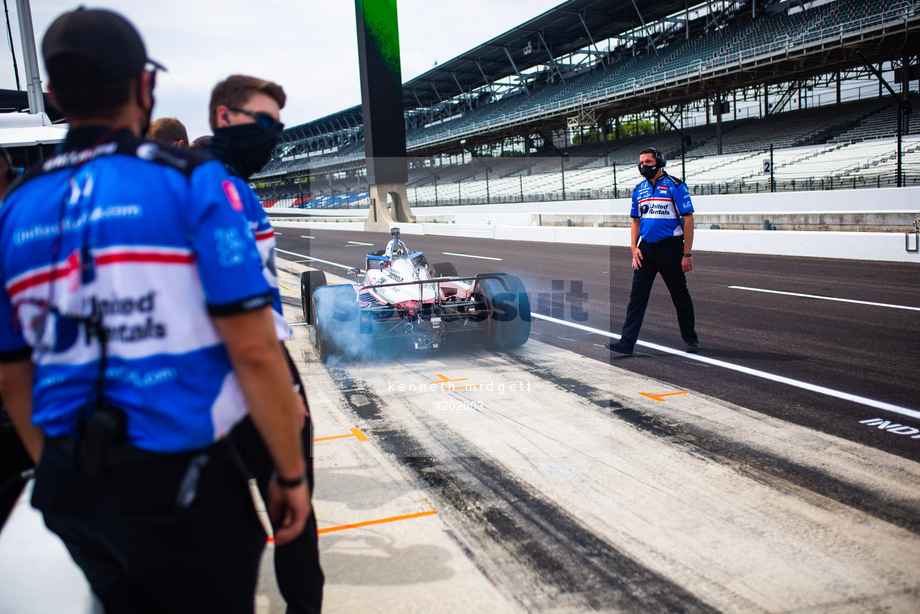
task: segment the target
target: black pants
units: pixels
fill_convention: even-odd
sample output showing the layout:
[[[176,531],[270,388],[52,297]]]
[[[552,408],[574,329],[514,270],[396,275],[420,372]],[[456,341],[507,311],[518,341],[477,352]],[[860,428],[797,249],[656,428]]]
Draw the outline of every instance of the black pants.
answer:
[[[275,574],[280,591],[287,604],[287,614],[318,614],[321,610],[324,582],[324,575],[320,565],[316,517],[312,511],[304,530],[296,539],[282,546],[275,546]],[[264,499],[274,466],[268,451],[250,419],[247,418],[232,431],[231,436],[252,475],[256,480]],[[312,426],[309,418],[301,433],[310,491],[313,490]]]
[[[0,530],[2,528],[20,495],[27,480],[21,476],[23,472],[33,467],[33,463],[16,433],[12,428],[11,424],[5,424],[2,414],[5,410],[0,407]]]
[[[668,289],[677,312],[681,335],[685,343],[697,342],[693,304],[687,286],[686,277],[681,268],[683,252],[683,237],[675,237],[654,243],[640,242],[639,248],[643,257],[640,268],[634,271],[632,287],[625,322],[622,329],[622,343],[630,348],[634,346],[638,338],[656,275],[660,274]]]
[[[193,454],[157,455],[155,459],[103,465],[99,473],[90,478],[77,468],[72,447],[67,440],[47,440],[37,471],[32,504],[42,511],[47,528],[59,535],[103,604],[106,614],[189,613],[211,612],[252,614],[260,559],[267,537],[256,515],[242,465],[226,442],[204,449],[207,460],[201,466],[193,500],[185,507],[177,502],[181,484],[186,480]]]

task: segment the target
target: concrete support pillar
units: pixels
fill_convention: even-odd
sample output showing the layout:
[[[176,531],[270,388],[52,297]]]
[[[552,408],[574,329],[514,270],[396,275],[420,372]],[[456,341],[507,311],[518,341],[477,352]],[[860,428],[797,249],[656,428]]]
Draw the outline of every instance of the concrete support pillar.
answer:
[[[369,190],[370,205],[368,218],[365,223],[365,230],[369,232],[389,232],[391,223],[415,223],[416,220],[410,209],[405,183],[391,183],[387,184],[371,184]],[[387,201],[388,195],[392,201],[392,208],[388,210]]]

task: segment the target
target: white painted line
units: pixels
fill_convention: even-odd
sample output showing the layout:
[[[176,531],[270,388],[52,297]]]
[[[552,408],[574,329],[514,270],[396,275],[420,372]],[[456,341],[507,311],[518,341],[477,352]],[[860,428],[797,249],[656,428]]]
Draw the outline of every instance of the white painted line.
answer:
[[[727,286],[731,289],[737,289],[758,292],[775,294],[807,298],[850,303],[907,310],[920,311],[920,307],[916,307],[863,301],[815,295],[804,294],[780,291],[754,288],[737,286]]]
[[[371,243],[352,241],[348,241],[347,243],[352,245],[367,246],[372,246],[375,244]]]
[[[285,250],[276,247],[276,251],[279,252],[289,254],[306,260],[320,262],[334,266],[346,269],[353,268],[350,266],[328,261]]]
[[[840,399],[845,400],[916,419],[920,419],[920,411],[832,389],[742,366],[710,358],[696,354],[690,354],[683,351],[643,341],[638,341],[637,345],[680,356],[686,359],[732,370],[775,382],[784,384]],[[613,338],[620,339],[621,335],[553,318],[532,312],[531,317]]]
[[[475,255],[463,254],[460,253],[442,252],[443,255],[462,257],[481,259],[491,260],[496,261],[501,261],[502,258],[491,257]]]
[[[301,235],[301,238],[313,239],[315,238],[314,236],[306,235]]]

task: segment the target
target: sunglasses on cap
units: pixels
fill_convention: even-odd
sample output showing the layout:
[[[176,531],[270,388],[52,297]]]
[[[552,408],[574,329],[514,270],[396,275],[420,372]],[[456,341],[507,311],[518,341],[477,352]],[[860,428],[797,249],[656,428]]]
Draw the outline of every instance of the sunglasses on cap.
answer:
[[[279,132],[284,129],[284,124],[265,112],[259,112],[241,108],[233,107],[227,107],[230,111],[244,114],[254,119],[256,124],[261,128],[268,131],[274,130]]]
[[[151,90],[155,89],[157,74],[159,71],[166,72],[167,70],[163,65],[151,60],[147,60],[144,66],[144,70],[149,76],[149,86]]]

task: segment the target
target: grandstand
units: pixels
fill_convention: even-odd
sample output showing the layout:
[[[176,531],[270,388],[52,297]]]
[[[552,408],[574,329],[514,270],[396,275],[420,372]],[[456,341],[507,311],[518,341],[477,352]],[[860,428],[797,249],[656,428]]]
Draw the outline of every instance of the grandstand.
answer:
[[[627,195],[639,178],[634,168],[638,150],[651,144],[665,151],[671,173],[684,177],[695,194],[876,187],[920,184],[920,116],[904,115],[901,140],[897,138],[899,115],[918,99],[920,0],[710,0],[694,6],[671,0],[640,5],[612,0],[571,0],[403,84],[409,175],[407,190],[413,206],[617,197]],[[264,203],[315,208],[367,207],[367,195],[361,107],[357,106],[287,130],[270,163],[256,179],[256,189]],[[892,87],[902,104],[886,88],[875,71]],[[766,160],[772,160],[772,175],[763,173]],[[895,172],[900,151],[902,174]]]

